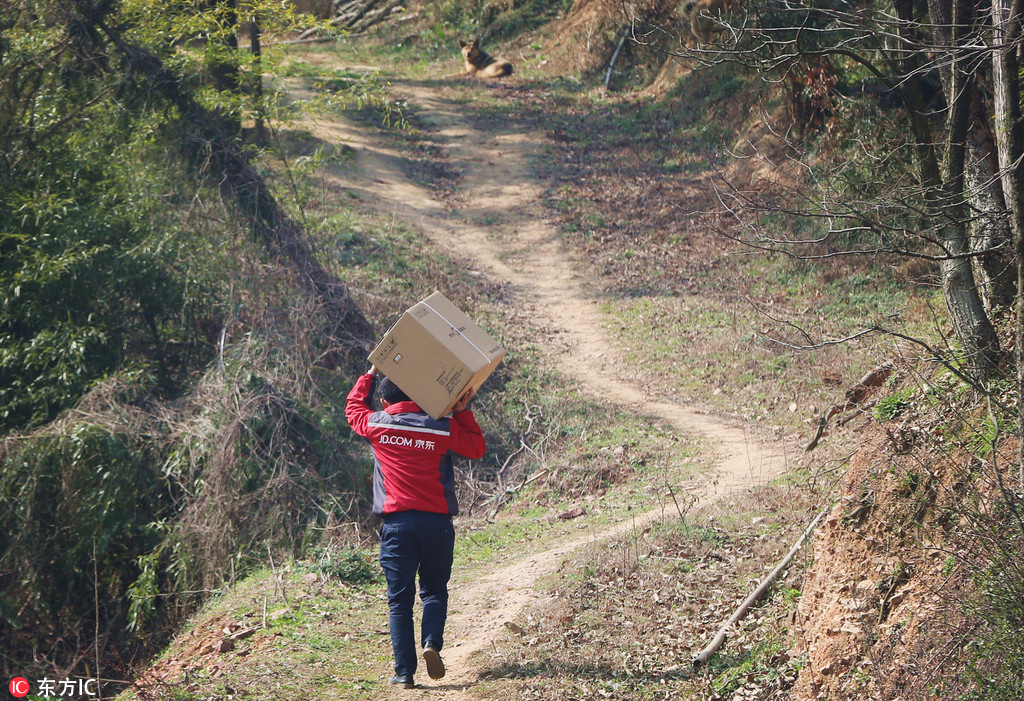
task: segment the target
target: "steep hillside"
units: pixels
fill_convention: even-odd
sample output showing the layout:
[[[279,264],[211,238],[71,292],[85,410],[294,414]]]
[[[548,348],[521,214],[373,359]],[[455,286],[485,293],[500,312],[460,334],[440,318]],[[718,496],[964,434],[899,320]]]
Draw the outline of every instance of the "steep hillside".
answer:
[[[1018,440],[1004,440],[974,399],[928,386],[907,367],[901,383],[879,401],[881,418],[867,430],[842,479],[840,499],[815,537],[814,563],[809,567],[797,615],[799,630],[795,652],[808,660],[793,691],[793,698],[943,699],[956,698],[1013,698],[1020,693],[1021,671],[1018,655],[1019,641],[1021,581],[1016,552],[1021,538]]]

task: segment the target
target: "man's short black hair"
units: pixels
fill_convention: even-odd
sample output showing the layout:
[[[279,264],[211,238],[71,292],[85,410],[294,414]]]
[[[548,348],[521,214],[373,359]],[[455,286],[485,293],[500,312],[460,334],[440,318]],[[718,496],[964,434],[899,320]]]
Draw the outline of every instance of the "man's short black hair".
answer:
[[[376,391],[377,399],[382,399],[392,404],[405,401],[410,401],[408,395],[403,391],[392,381],[388,377],[383,377],[379,382]]]

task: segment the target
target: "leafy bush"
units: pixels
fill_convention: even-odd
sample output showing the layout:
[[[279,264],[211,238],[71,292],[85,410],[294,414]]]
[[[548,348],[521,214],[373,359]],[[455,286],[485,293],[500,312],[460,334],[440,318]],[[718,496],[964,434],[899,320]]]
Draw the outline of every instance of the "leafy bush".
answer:
[[[909,390],[904,390],[895,392],[878,400],[874,411],[875,417],[882,421],[889,421],[895,419],[911,406],[910,400],[913,392]]]
[[[0,136],[6,144],[0,158],[0,431],[39,425],[50,420],[114,370],[132,363],[164,393],[178,391],[188,365],[209,359],[208,317],[212,315],[209,266],[221,257],[209,255],[199,227],[190,235],[172,209],[196,193],[184,193],[180,169],[166,155],[175,148],[159,134],[159,120],[132,109],[130,102],[112,102],[120,87],[115,79],[98,76],[42,22],[26,20],[1,26],[0,45],[7,49],[0,67],[0,85],[6,86],[5,102],[0,103]]]
[[[114,434],[102,426],[79,422],[60,435],[43,435],[26,441],[7,441],[0,449],[0,584],[6,606],[0,607],[0,639],[4,639],[4,655],[35,649],[37,655],[53,658],[75,651],[76,638],[91,634],[97,615],[108,621],[120,618],[118,610],[128,582],[134,578],[137,557],[155,545],[160,535],[151,526],[172,511],[173,500],[146,438]]]
[[[319,571],[350,584],[362,584],[382,581],[382,572],[379,566],[363,551],[348,548],[337,551],[331,548],[323,548],[318,554],[316,565]]]
[[[969,648],[971,655],[969,674],[976,688],[962,697],[963,701],[1007,701],[1024,698],[1024,637],[1020,634],[1024,627],[1024,566],[1019,549],[1024,540],[1024,528],[1019,519],[1022,503],[1015,495],[1009,505],[1007,528],[1002,529],[1003,540],[993,546],[997,551],[989,568],[974,577],[981,596],[969,603],[968,612],[981,624],[973,634]]]
[[[72,153],[61,147],[35,154],[31,171],[6,179],[0,187],[0,229],[14,232],[1,243],[0,286],[4,295],[0,309],[0,430],[42,424],[78,400],[94,384],[133,358],[151,369],[156,384],[165,391],[174,391],[182,365],[208,354],[209,343],[194,329],[183,329],[184,308],[206,306],[202,284],[194,284],[187,293],[187,280],[171,272],[171,261],[162,259],[159,245],[168,243],[174,232],[155,241],[149,220],[152,215],[120,175],[103,166],[100,150]],[[71,175],[65,180],[46,177],[43,169]]]

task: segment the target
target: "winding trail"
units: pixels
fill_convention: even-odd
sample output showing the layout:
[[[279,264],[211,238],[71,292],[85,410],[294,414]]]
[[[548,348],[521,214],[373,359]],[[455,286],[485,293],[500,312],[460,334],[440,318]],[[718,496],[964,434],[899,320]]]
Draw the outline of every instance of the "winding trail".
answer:
[[[785,469],[783,456],[756,443],[744,430],[678,404],[652,398],[629,380],[628,368],[618,359],[600,305],[542,207],[543,184],[531,170],[529,160],[541,154],[543,136],[504,122],[494,131],[482,131],[461,115],[462,106],[445,99],[442,83],[393,81],[394,96],[407,100],[460,175],[461,205],[454,212],[404,175],[401,155],[381,137],[340,121],[306,124],[316,136],[334,143],[346,143],[355,150],[360,173],[339,183],[379,210],[409,224],[476,271],[509,285],[547,335],[553,362],[597,400],[662,418],[683,434],[698,435],[715,451],[715,470],[689,492],[695,508],[779,476]],[[396,698],[426,692],[431,698],[468,699],[478,674],[470,658],[507,632],[503,626],[539,597],[534,588],[539,578],[555,571],[567,555],[582,546],[644,526],[661,515],[660,508],[598,532],[589,530],[471,581],[453,581],[445,658],[450,674],[439,683],[417,675],[422,687],[413,692],[393,692]]]

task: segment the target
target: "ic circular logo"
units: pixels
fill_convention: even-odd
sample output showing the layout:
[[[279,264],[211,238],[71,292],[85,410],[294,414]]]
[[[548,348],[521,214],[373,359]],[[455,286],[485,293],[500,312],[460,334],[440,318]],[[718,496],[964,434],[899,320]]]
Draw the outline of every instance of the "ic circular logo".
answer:
[[[30,692],[30,686],[28,680],[22,677],[16,677],[11,680],[9,686],[9,690],[12,695],[17,698],[25,697]]]

